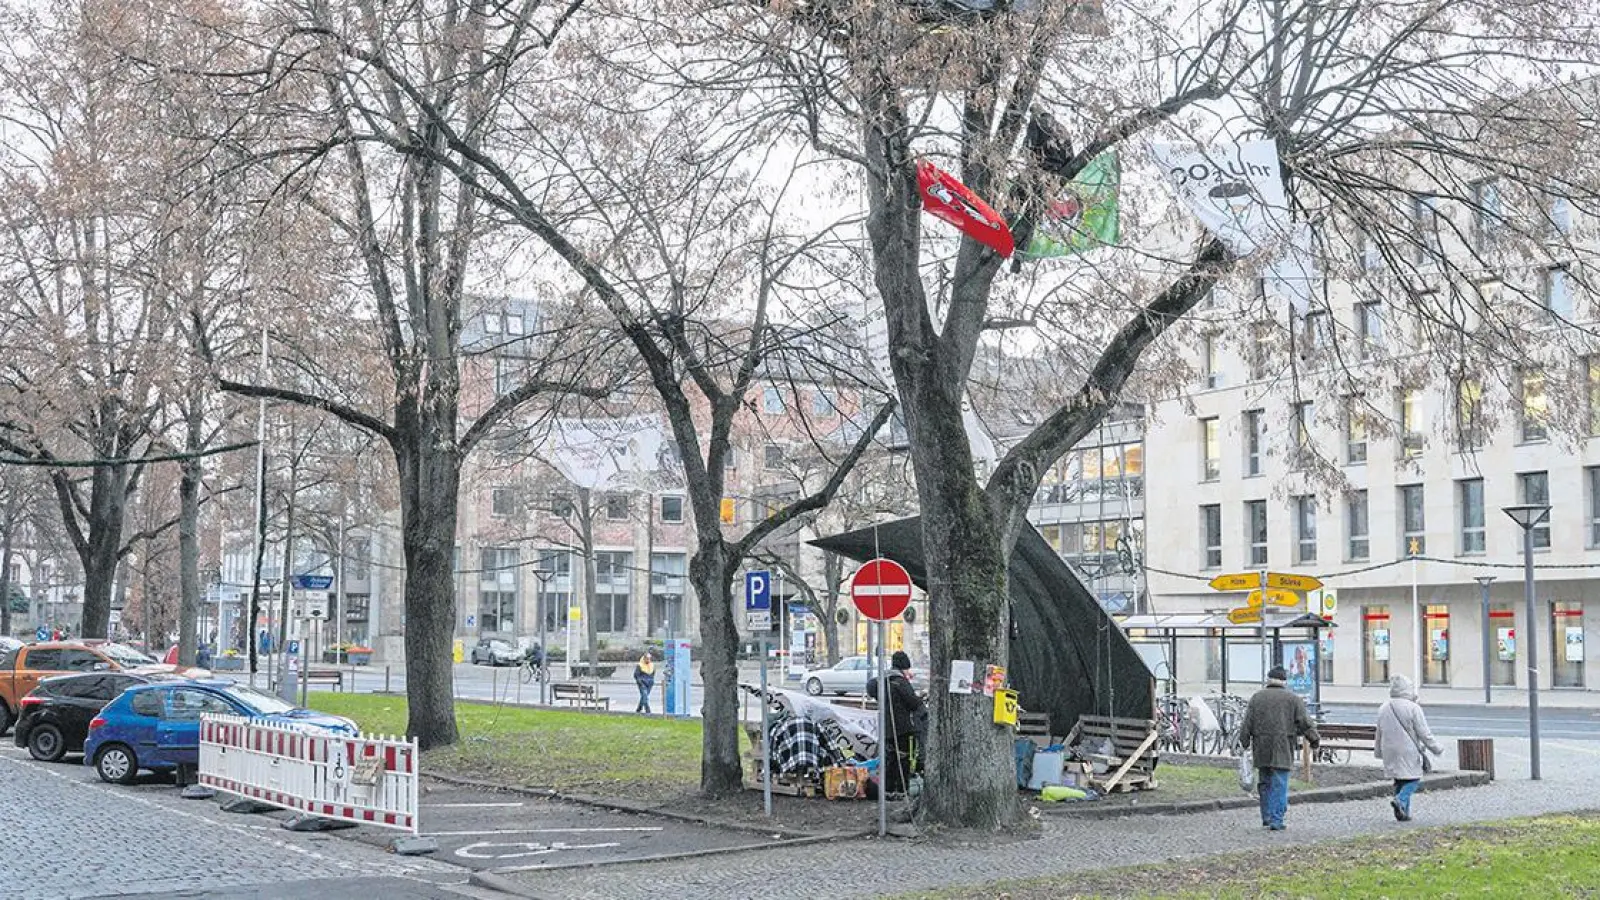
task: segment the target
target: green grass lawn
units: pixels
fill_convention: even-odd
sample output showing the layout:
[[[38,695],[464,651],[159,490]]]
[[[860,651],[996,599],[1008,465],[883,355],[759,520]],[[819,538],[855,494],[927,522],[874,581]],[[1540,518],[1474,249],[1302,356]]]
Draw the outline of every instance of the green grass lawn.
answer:
[[[1550,816],[1480,825],[1398,830],[1392,835],[1317,845],[1293,845],[1265,852],[1239,853],[1188,861],[1109,870],[1097,870],[1039,879],[999,882],[980,887],[905,895],[920,900],[1058,900],[1071,897],[1256,898],[1351,898],[1566,897],[1595,896],[1600,889],[1600,813]]]
[[[1200,765],[1178,765],[1164,762],[1156,768],[1158,789],[1141,795],[1111,795],[1108,799],[1113,801],[1122,797],[1137,797],[1147,803],[1168,803],[1238,797],[1244,796],[1239,786],[1237,773],[1235,768]],[[1300,780],[1297,770],[1291,777],[1291,792],[1313,789],[1316,785]]]
[[[423,758],[423,771],[490,780],[506,784],[582,792],[625,788],[629,797],[679,791],[699,785],[702,734],[699,719],[613,715],[495,705],[487,703],[456,702],[456,717],[462,740],[457,745],[428,751]],[[354,719],[366,733],[403,735],[407,715],[405,697],[321,692],[311,694],[310,707]]]

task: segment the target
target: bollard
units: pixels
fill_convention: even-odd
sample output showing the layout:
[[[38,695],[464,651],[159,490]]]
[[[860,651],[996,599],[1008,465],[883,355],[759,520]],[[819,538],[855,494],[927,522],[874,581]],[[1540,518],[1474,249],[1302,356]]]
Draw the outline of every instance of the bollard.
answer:
[[[1458,738],[1458,765],[1462,771],[1480,771],[1487,772],[1492,780],[1495,774],[1494,759],[1494,743],[1492,739],[1484,738]]]
[[[384,693],[390,693],[390,680],[391,666],[386,664],[385,666],[384,687]]]

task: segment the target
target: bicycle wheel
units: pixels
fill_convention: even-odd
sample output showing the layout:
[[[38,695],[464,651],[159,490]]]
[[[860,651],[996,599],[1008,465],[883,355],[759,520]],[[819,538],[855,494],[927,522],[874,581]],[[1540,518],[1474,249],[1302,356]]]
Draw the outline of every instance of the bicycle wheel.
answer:
[[[534,677],[534,666],[524,663],[520,666],[521,670],[521,680],[524,685],[532,682]]]

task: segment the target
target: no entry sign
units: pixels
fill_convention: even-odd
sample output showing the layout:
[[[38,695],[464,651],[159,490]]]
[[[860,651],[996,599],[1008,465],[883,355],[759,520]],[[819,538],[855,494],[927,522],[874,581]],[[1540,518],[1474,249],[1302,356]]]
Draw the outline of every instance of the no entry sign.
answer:
[[[905,611],[910,602],[912,586],[910,576],[904,567],[890,559],[878,558],[867,562],[856,572],[851,585],[852,600],[857,608],[865,617],[875,620],[885,620],[897,618]]]

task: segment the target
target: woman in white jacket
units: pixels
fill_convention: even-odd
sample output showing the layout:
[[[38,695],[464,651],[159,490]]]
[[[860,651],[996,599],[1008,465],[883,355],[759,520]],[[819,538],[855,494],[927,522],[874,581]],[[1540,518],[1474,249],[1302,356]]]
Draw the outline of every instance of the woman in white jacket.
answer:
[[[1397,674],[1390,681],[1390,699],[1377,711],[1375,755],[1383,761],[1386,776],[1393,779],[1395,793],[1390,802],[1395,818],[1400,821],[1411,820],[1410,800],[1418,789],[1425,770],[1424,749],[1440,756],[1444,751],[1431,732],[1422,709],[1418,703],[1416,690],[1410,679]]]

